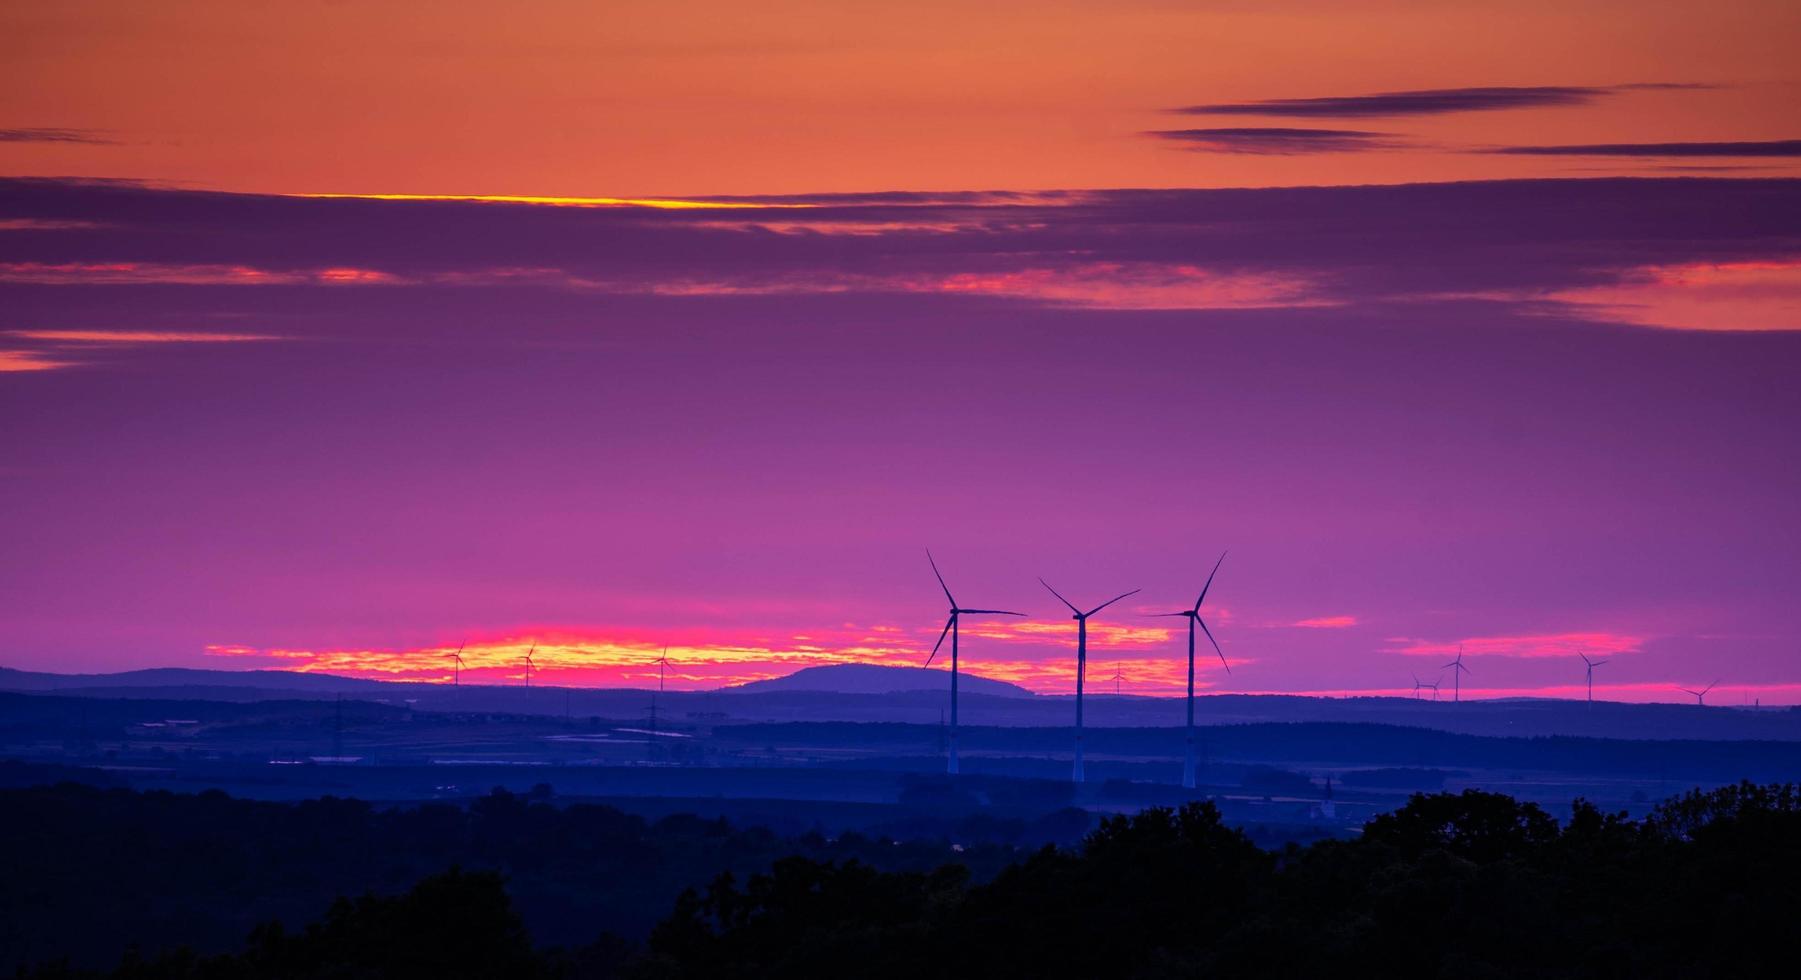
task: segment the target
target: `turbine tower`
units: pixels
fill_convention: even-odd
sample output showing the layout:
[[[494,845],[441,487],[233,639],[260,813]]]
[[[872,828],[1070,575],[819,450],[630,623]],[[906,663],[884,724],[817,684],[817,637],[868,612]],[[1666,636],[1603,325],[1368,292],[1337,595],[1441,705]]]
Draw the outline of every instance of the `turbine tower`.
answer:
[[[524,659],[526,668],[525,673],[525,685],[528,690],[531,686],[531,681],[532,671],[534,667],[533,655],[535,652],[535,640]]]
[[[1195,633],[1197,625],[1208,638],[1226,671],[1230,675],[1229,664],[1200,614],[1200,610],[1216,574],[1226,555],[1223,551],[1214,568],[1210,573],[1192,609],[1156,615],[1163,616],[1179,616],[1188,619],[1188,663],[1186,713],[1186,742],[1182,785],[1186,788],[1194,788],[1196,776],[1195,767],[1195,740],[1194,729]]]
[[[1468,668],[1463,665],[1463,644],[1460,643],[1458,655],[1455,660],[1442,666],[1440,670],[1449,668],[1453,670],[1454,686],[1454,703],[1460,701],[1460,678],[1463,673],[1469,673]]]
[[[1072,779],[1076,783],[1082,783],[1085,779],[1083,747],[1083,721],[1087,623],[1089,617],[1115,602],[1141,591],[1137,589],[1122,594],[1085,612],[1077,608],[1040,577],[1040,582],[1072,611],[1072,617],[1078,624],[1077,670],[1076,681],[1076,725],[1075,750]]]
[[[949,612],[945,626],[925,665],[929,667],[948,634],[951,640],[951,673],[950,726],[947,747],[947,773],[954,775],[960,772],[958,748],[958,712],[960,667],[959,620],[963,614],[1025,616],[1021,613],[1001,610],[964,608],[959,607],[935,563],[935,559],[927,548],[928,560],[949,604]]]
[[[466,640],[465,643],[460,644],[456,651],[450,655],[453,659],[453,687],[460,687],[460,670],[464,663],[461,653],[466,644]]]
[[[670,663],[668,656],[668,648],[665,644],[659,658],[652,663],[658,667],[659,673],[659,693],[663,692],[665,688],[665,672]]]
[[[1705,706],[1704,698],[1706,694],[1712,690],[1720,682],[1717,679],[1699,691],[1682,688],[1678,689],[1696,697],[1698,706]]]
[[[1592,705],[1593,699],[1592,692],[1593,672],[1595,667],[1605,664],[1607,660],[1590,660],[1585,653],[1579,651],[1579,657],[1585,662],[1586,672],[1587,704]]]
[[[659,679],[659,686],[653,696],[650,708],[649,719],[653,747],[656,731],[658,701],[665,688],[665,674],[669,661],[666,644],[658,658],[651,663],[658,667]]]

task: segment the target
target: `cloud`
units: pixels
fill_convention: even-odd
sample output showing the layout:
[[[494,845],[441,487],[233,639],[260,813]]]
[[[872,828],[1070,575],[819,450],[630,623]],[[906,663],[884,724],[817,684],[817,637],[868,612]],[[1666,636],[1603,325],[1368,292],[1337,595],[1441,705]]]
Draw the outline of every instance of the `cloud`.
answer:
[[[1556,292],[1550,297],[1561,303],[1582,308],[1594,318],[1638,325],[1689,330],[1758,331],[1801,331],[1801,258],[1787,260],[1653,266],[1633,271],[1612,284],[1583,287]]]
[[[87,329],[19,329],[0,332],[0,336],[28,343],[27,347],[0,350],[0,372],[48,371],[75,367],[94,361],[96,352],[105,351],[111,354],[121,350],[168,344],[214,344],[271,341],[288,339],[273,335],[200,331]]]
[[[1095,190],[1009,195],[800,195],[781,200],[813,208],[670,209],[434,200],[320,199],[200,192],[86,181],[0,180],[0,213],[33,223],[0,235],[0,303],[15,303],[49,288],[79,290],[93,301],[153,287],[162,295],[224,295],[222,287],[254,286],[293,302],[416,302],[431,293],[464,308],[479,294],[510,300],[570,293],[710,301],[733,297],[910,295],[931,302],[1099,309],[1269,309],[1474,300],[1514,311],[1665,324],[1615,313],[1632,305],[1594,290],[1661,287],[1650,270],[1792,262],[1801,249],[1801,181],[1781,179],[1605,179],[1238,190]],[[1697,305],[1673,326],[1699,326],[1707,308]]]
[[[1341,629],[1350,628],[1358,625],[1358,618],[1350,615],[1319,617],[1300,620],[1289,625],[1298,628],[1321,629]]]
[[[278,340],[283,338],[272,335],[179,331],[83,330],[15,330],[5,332],[12,336],[34,340],[83,344],[125,344],[129,345],[167,343],[224,343]]]
[[[1466,637],[1458,640],[1432,641],[1396,637],[1393,642],[1401,644],[1383,651],[1411,656],[1455,657],[1461,648],[1466,657],[1489,656],[1532,659],[1576,656],[1581,653],[1592,655],[1638,653],[1647,637],[1603,631],[1546,634]]]
[[[1236,115],[1317,118],[1366,118],[1435,115],[1453,113],[1561,106],[1584,105],[1621,90],[1614,87],[1535,86],[1531,87],[1476,87],[1388,92],[1360,95],[1258,100],[1246,103],[1207,104],[1181,107],[1171,111],[1191,115]]]
[[[1660,157],[1735,158],[1801,158],[1801,139],[1789,140],[1635,143],[1509,146],[1479,151],[1494,154],[1540,156]]]
[[[41,352],[25,350],[8,350],[0,349],[0,373],[16,373],[52,370],[70,366],[67,362],[50,359]]]
[[[1243,127],[1239,128],[1211,128],[1149,131],[1144,135],[1180,143],[1199,151],[1273,155],[1352,152],[1390,149],[1400,145],[1390,134],[1347,130],[1273,127]]]
[[[97,145],[117,145],[118,141],[106,137],[95,131],[65,128],[19,128],[15,129],[0,129],[0,143],[63,143]]]
[[[51,285],[284,285],[311,282],[330,284],[363,284],[386,285],[399,282],[395,276],[376,270],[341,267],[300,270],[262,268],[241,264],[182,264],[151,262],[70,262],[66,263],[0,262],[0,282],[10,281]]]

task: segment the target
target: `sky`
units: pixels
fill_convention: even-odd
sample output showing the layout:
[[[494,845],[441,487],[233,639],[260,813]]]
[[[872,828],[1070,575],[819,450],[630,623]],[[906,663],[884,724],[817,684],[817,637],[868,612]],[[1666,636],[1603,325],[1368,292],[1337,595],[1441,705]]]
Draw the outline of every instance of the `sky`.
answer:
[[[835,662],[924,664],[945,617],[928,546],[961,603],[1028,614],[964,624],[964,667],[1051,694],[1073,689],[1073,623],[1039,576],[1085,607],[1138,588],[1091,624],[1090,675],[1149,696],[1181,692],[1185,633],[1153,614],[1190,607],[1220,553],[1229,552],[1203,608],[1232,668],[1200,662],[1203,691],[1409,694],[1463,649],[1466,696],[1581,696],[1584,654],[1597,659],[1596,696],[1665,701],[1718,680],[1708,703],[1801,703],[1801,458],[1801,189],[1794,4],[1422,3],[839,4],[768,4],[477,5],[122,3],[17,4],[0,10],[0,666],[87,673],[149,666],[272,667],[444,682],[460,645],[472,680],[519,684],[531,649],[543,684],[647,685],[667,644],[671,687],[708,688]]]

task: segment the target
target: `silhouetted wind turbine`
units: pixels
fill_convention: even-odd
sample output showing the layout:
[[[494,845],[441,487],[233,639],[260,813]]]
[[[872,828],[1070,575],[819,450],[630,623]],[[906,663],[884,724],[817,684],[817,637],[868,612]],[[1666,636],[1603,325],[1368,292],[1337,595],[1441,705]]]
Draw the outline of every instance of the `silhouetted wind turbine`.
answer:
[[[453,687],[460,687],[460,669],[464,664],[461,652],[466,643],[463,643],[450,655],[453,659]]]
[[[659,669],[659,694],[665,689],[665,672],[667,667],[670,663],[668,656],[668,647],[665,645],[659,658],[653,662]]]
[[[1720,682],[1717,679],[1699,691],[1692,690],[1684,688],[1677,688],[1696,697],[1698,705],[1704,706],[1704,696],[1709,692]]]
[[[1585,662],[1586,672],[1587,702],[1592,705],[1593,698],[1592,691],[1593,671],[1595,667],[1605,664],[1607,660],[1590,660],[1585,653],[1579,651],[1579,657]]]
[[[531,681],[532,671],[534,667],[533,655],[535,652],[535,641],[524,658],[526,667],[525,678],[525,686],[529,689],[531,685]]]
[[[1416,673],[1412,673],[1413,681],[1414,682],[1412,695],[1414,699],[1419,699],[1419,692],[1423,685]]]
[[[947,745],[947,773],[956,775],[960,770],[958,750],[958,711],[960,668],[960,619],[963,614],[1025,616],[1021,613],[1001,610],[964,608],[958,606],[935,563],[935,559],[927,548],[928,560],[949,604],[949,612],[946,624],[925,665],[929,667],[948,634],[951,639],[951,701],[949,739]]]
[[[1430,688],[1433,692],[1433,696],[1432,700],[1436,702],[1440,699],[1440,688],[1442,681],[1442,670],[1440,675],[1435,678],[1433,682],[1427,683],[1422,682],[1422,686]]]
[[[1186,712],[1186,739],[1183,778],[1183,787],[1190,788],[1195,787],[1194,715],[1195,647],[1195,632],[1197,624],[1213,645],[1226,672],[1230,674],[1229,664],[1207,627],[1199,612],[1212,582],[1226,555],[1223,551],[1206,581],[1193,608],[1173,613],[1155,614],[1159,616],[1179,616],[1188,619],[1188,670]]]
[[[1112,678],[1115,682],[1116,691],[1115,692],[1117,697],[1121,692],[1121,686],[1123,679],[1123,667],[1116,660],[1116,671]]]
[[[1073,782],[1080,783],[1085,780],[1083,748],[1083,719],[1087,622],[1087,618],[1109,605],[1142,590],[1135,589],[1115,597],[1085,612],[1077,608],[1040,577],[1040,582],[1072,611],[1072,617],[1078,624],[1075,752],[1072,776]]]
[[[1460,674],[1469,672],[1467,667],[1463,666],[1463,644],[1460,643],[1458,655],[1455,660],[1442,666],[1440,670],[1448,668],[1453,669],[1454,685],[1454,702],[1460,701]]]
[[[659,685],[657,692],[653,694],[649,715],[649,726],[652,738],[648,752],[654,752],[655,737],[657,730],[657,720],[658,698],[664,690],[665,682],[665,672],[669,662],[667,650],[666,644],[658,658],[651,663],[659,668]]]

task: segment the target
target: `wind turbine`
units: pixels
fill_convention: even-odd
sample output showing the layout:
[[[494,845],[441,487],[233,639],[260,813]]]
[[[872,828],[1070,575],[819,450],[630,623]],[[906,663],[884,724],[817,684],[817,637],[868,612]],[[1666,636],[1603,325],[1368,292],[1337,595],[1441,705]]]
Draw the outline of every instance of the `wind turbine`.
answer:
[[[1226,672],[1230,674],[1229,664],[1199,613],[1212,581],[1226,555],[1223,551],[1214,568],[1210,573],[1193,608],[1173,613],[1155,614],[1161,616],[1179,616],[1188,619],[1188,673],[1186,711],[1186,738],[1183,781],[1184,788],[1195,788],[1194,718],[1195,632],[1197,624],[1213,645]]]
[[[465,643],[460,644],[456,651],[450,655],[453,659],[453,687],[460,687],[460,670],[464,663],[461,652],[466,644],[466,640]]]
[[[535,652],[535,640],[524,659],[526,667],[525,678],[525,686],[529,689],[531,685],[531,677],[534,666],[533,655]]]
[[[1595,667],[1605,664],[1607,660],[1590,660],[1585,653],[1579,651],[1579,657],[1584,661],[1586,669],[1587,703],[1592,704],[1593,699],[1592,692],[1593,671]]]
[[[1713,689],[1720,682],[1717,679],[1699,691],[1692,690],[1684,688],[1677,688],[1696,697],[1698,706],[1705,706],[1704,696]]]
[[[1426,686],[1421,682],[1416,673],[1411,673],[1414,681],[1412,695],[1415,700],[1419,699],[1421,687]]]
[[[1116,671],[1112,678],[1115,683],[1115,692],[1117,697],[1121,692],[1121,684],[1123,680],[1123,666],[1116,661]]]
[[[1460,643],[1458,655],[1455,660],[1442,666],[1440,670],[1448,668],[1453,669],[1454,685],[1454,702],[1460,701],[1460,674],[1469,672],[1467,667],[1463,666],[1463,644]]]
[[[1440,688],[1442,681],[1442,672],[1440,676],[1435,677],[1434,681],[1427,683],[1421,682],[1421,686],[1430,688],[1433,692],[1432,700],[1435,702],[1440,699]]]
[[[958,748],[958,702],[960,671],[960,619],[963,614],[1025,616],[1021,613],[1001,610],[964,608],[958,606],[935,563],[935,559],[927,548],[928,560],[949,604],[949,611],[946,624],[925,665],[929,667],[948,634],[951,640],[951,681],[950,726],[947,750],[947,773],[955,775],[960,771]]]
[[[1077,608],[1040,577],[1040,582],[1072,611],[1072,617],[1078,624],[1077,674],[1076,683],[1076,729],[1075,750],[1072,779],[1076,784],[1085,781],[1083,749],[1083,718],[1086,651],[1087,619],[1095,613],[1117,601],[1141,591],[1137,589],[1122,594],[1085,612]]]
[[[652,663],[659,668],[659,693],[664,692],[665,678],[665,672],[670,663],[668,656],[668,647],[665,645],[659,658]]]

